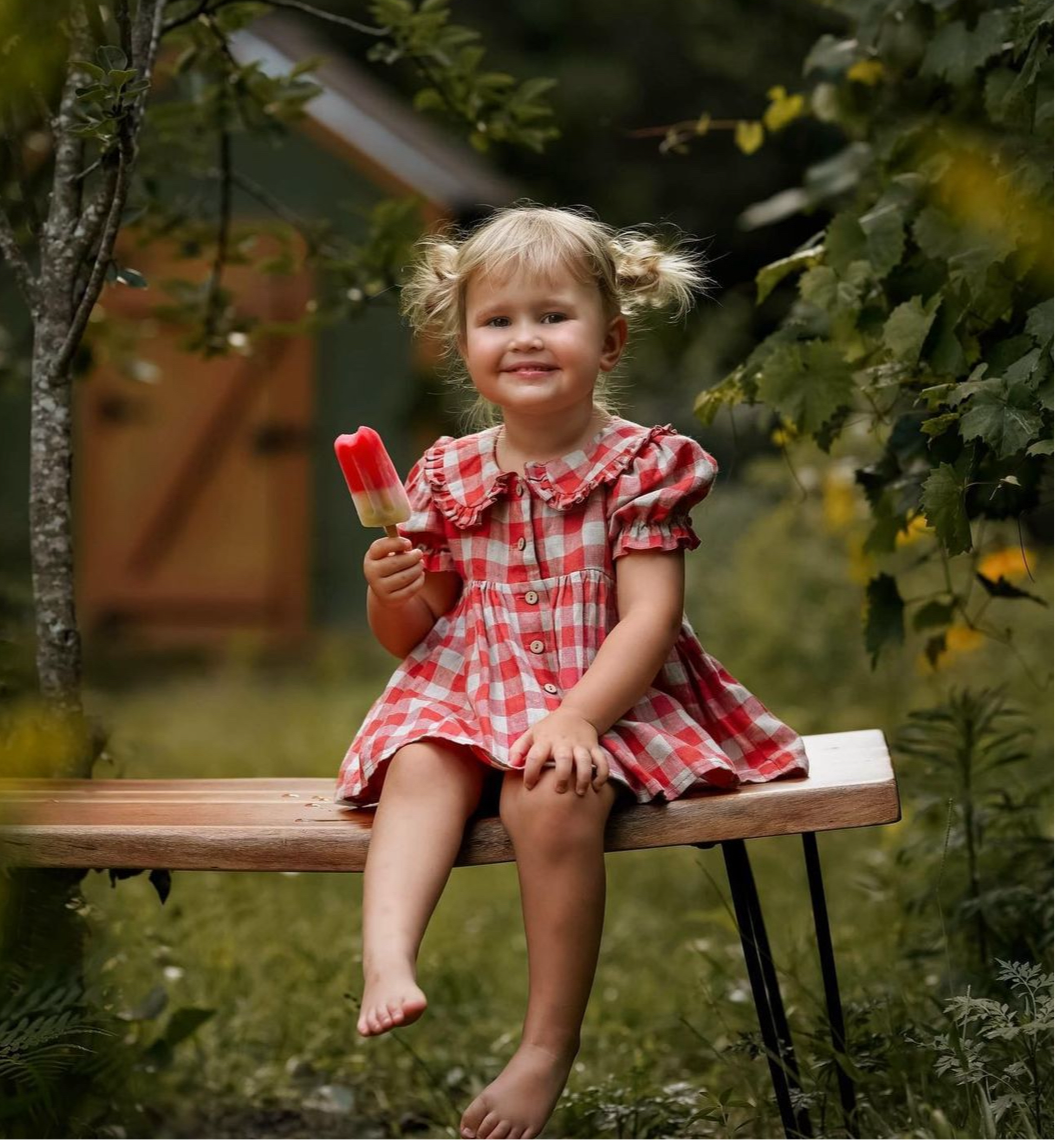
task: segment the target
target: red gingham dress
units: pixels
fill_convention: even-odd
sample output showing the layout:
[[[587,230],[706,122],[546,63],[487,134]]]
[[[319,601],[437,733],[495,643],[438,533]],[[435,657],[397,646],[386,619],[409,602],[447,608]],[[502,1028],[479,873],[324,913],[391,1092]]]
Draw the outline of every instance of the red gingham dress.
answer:
[[[524,477],[500,470],[495,457],[497,427],[461,438],[441,437],[413,467],[406,484],[414,515],[398,530],[424,550],[426,571],[456,571],[465,583],[460,599],[405,659],[367,715],[339,770],[335,802],[362,806],[377,803],[389,758],[413,740],[435,739],[463,744],[485,764],[509,771],[508,750],[532,724],[554,709],[584,674],[609,630],[617,623],[614,559],[633,551],[693,549],[700,544],[687,512],[708,494],[719,468],[711,455],[668,425],[649,429],[615,416],[584,449],[545,463],[527,464]],[[646,695],[604,734],[600,741],[611,757],[610,778],[624,783],[639,802],[676,798],[691,789],[728,787],[807,773],[803,740],[703,650],[685,619],[676,642]]]

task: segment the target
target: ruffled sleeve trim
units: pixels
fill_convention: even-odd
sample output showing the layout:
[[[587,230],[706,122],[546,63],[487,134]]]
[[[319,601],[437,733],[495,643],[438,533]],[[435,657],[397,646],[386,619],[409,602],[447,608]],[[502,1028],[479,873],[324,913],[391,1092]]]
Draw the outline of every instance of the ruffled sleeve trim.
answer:
[[[476,525],[485,509],[505,493],[513,476],[499,471],[494,460],[494,438],[498,429],[490,429],[462,438],[443,436],[426,452],[423,458],[426,479],[436,506],[458,528],[465,529]]]

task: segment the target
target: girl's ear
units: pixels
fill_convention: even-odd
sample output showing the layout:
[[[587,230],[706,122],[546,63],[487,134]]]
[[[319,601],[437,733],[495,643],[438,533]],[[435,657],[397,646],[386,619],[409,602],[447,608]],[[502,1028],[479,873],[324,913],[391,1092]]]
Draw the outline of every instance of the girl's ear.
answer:
[[[612,319],[608,327],[602,347],[600,362],[601,370],[607,372],[612,370],[618,363],[627,341],[628,333],[628,326],[625,317],[620,315]]]

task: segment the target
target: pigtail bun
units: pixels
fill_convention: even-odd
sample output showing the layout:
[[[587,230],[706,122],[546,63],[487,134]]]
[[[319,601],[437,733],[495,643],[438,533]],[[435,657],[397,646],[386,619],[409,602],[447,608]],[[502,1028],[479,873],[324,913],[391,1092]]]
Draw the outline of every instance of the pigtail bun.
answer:
[[[447,232],[442,232],[421,238],[416,247],[417,254],[402,286],[400,306],[402,313],[417,333],[447,337],[458,324],[460,278],[457,271],[458,246]]]
[[[714,282],[703,270],[698,259],[677,246],[666,248],[654,238],[633,230],[621,231],[611,239],[610,248],[615,270],[617,290],[622,310],[628,315],[643,309],[673,307],[677,317],[683,314],[694,304],[696,292],[704,292]]]

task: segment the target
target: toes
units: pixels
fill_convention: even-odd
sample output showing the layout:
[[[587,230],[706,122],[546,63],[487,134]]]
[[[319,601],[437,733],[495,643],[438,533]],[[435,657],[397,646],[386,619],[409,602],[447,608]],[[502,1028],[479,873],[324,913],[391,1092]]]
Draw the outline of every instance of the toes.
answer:
[[[471,1140],[478,1136],[482,1136],[481,1127],[484,1118],[487,1113],[487,1103],[480,1098],[476,1098],[468,1107],[463,1114],[460,1126],[461,1136],[466,1140]]]
[[[491,1111],[484,1118],[476,1132],[477,1137],[481,1140],[492,1137],[493,1131],[501,1122],[500,1118],[497,1112]]]
[[[404,1013],[402,1005],[395,1003],[390,1003],[387,1007],[387,1011],[390,1021],[395,1024],[400,1023],[404,1017]]]
[[[495,1129],[490,1134],[491,1140],[509,1140],[513,1132],[513,1128],[511,1122],[501,1121]]]

